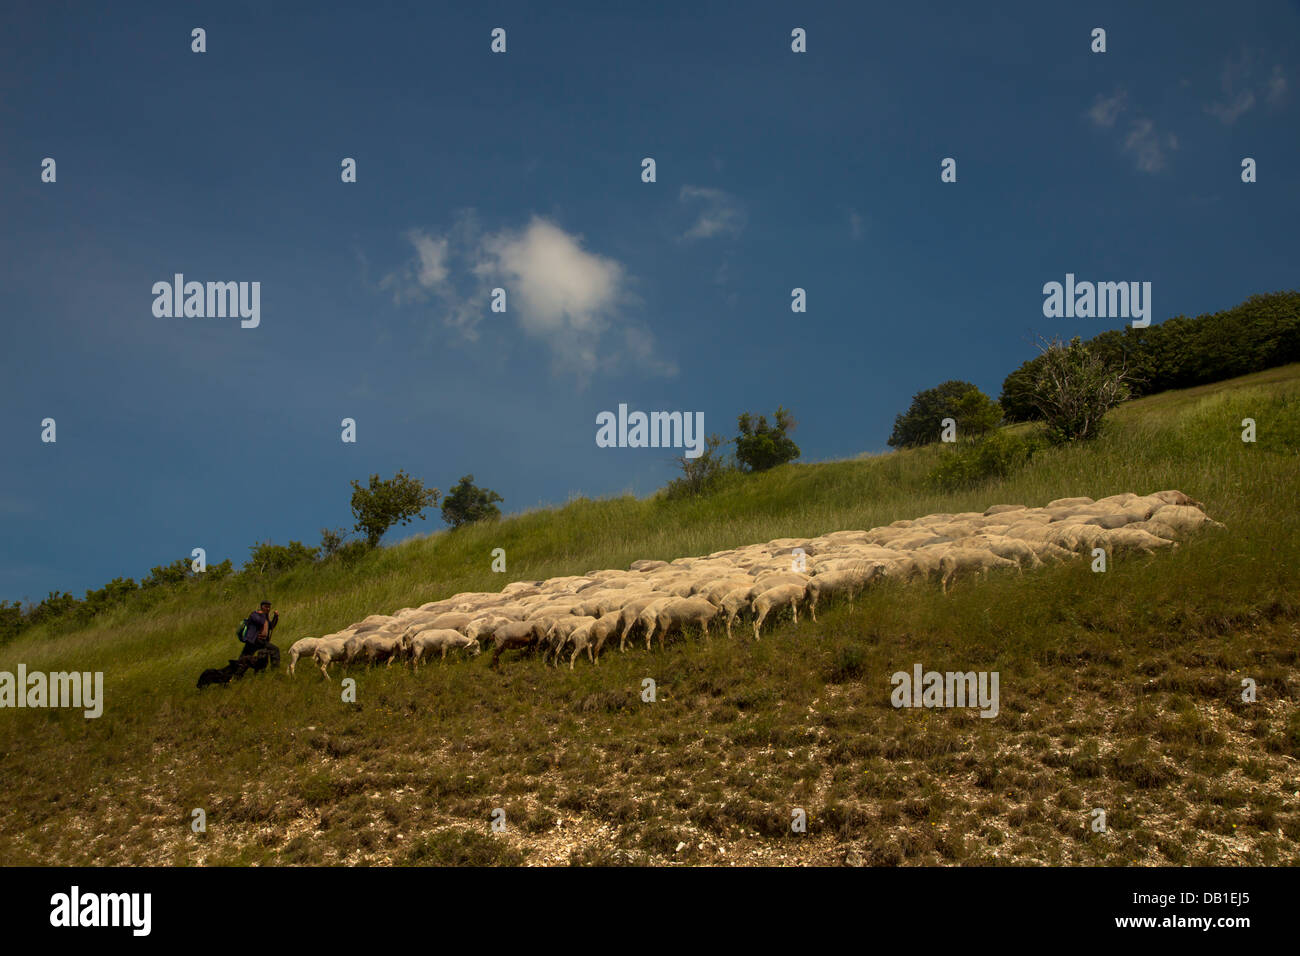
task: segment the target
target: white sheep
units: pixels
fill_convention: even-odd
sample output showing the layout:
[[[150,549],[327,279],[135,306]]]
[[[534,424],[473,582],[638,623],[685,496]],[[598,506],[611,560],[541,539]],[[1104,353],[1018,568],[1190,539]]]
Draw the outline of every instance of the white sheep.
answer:
[[[1021,569],[1015,561],[1004,558],[985,550],[968,548],[951,548],[943,553],[939,563],[942,590],[945,595],[958,572],[971,572],[983,577],[990,570],[996,568]]]
[[[412,656],[413,666],[417,669],[422,659],[440,651],[441,659],[445,661],[448,650],[462,649],[471,657],[476,656],[482,651],[478,640],[464,635],[454,629],[428,629],[417,634],[412,643]]]
[[[313,655],[318,642],[318,638],[307,637],[297,640],[289,649],[289,657],[288,674],[293,675],[297,661],[302,657],[309,657]]]
[[[757,642],[762,624],[773,610],[788,604],[792,611],[794,623],[798,623],[797,610],[798,604],[807,598],[808,584],[783,584],[763,591],[753,599],[752,608],[755,617],[754,624],[754,637]]]

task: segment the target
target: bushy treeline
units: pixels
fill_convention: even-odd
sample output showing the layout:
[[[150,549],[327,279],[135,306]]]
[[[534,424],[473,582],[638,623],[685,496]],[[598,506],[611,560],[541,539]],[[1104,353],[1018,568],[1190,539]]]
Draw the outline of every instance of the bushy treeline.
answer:
[[[1254,295],[1233,309],[1192,318],[1177,316],[1146,328],[1126,328],[1104,332],[1083,343],[1088,351],[1111,366],[1127,369],[1131,398],[1207,384],[1300,361],[1300,291]],[[1022,364],[1005,379],[999,402],[1007,422],[1042,420],[1043,416],[1034,399],[1034,390],[1045,360],[1042,354]]]

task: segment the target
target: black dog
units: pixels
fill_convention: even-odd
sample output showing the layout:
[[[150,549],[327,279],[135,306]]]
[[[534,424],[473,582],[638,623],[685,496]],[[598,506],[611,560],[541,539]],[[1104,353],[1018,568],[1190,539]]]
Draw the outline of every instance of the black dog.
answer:
[[[279,649],[271,643],[250,654],[241,655],[238,659],[229,660],[225,667],[218,669],[210,668],[203,671],[199,678],[197,686],[200,689],[211,684],[228,684],[231,680],[240,678],[250,669],[256,672],[264,671],[268,665],[279,666]]]
[[[197,685],[200,689],[211,684],[227,684],[233,679],[240,678],[250,665],[248,656],[235,660],[229,660],[225,667],[218,669],[210,668],[203,671],[199,677]]]

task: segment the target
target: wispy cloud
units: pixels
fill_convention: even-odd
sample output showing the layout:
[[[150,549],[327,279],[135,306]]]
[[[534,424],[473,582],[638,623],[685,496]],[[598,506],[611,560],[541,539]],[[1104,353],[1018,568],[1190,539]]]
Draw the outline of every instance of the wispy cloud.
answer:
[[[413,229],[405,235],[415,252],[411,260],[384,277],[379,288],[390,291],[399,306],[436,299],[444,325],[458,330],[467,341],[478,340],[480,323],[489,315],[492,289],[499,287],[506,291],[507,313],[526,337],[544,343],[550,351],[553,371],[584,387],[597,372],[612,372],[630,360],[643,374],[675,375],[676,364],[655,354],[654,334],[636,324],[627,314],[635,302],[626,268],[618,261],[585,248],[582,236],[570,233],[549,220],[535,216],[523,227],[482,233],[469,213],[446,236]]]
[[[1158,172],[1166,166],[1166,150],[1177,150],[1178,144],[1176,136],[1169,133],[1161,134],[1156,131],[1152,121],[1144,118],[1134,121],[1124,144],[1124,150],[1134,156],[1139,170],[1150,173]]]
[[[1153,120],[1141,114],[1140,110],[1134,109],[1135,115],[1128,122],[1122,144],[1122,150],[1133,157],[1137,170],[1148,173],[1155,173],[1165,168],[1167,161],[1167,153],[1178,149],[1178,138],[1173,134],[1158,131]],[[1085,114],[1095,129],[1110,130],[1119,126],[1120,117],[1129,107],[1129,96],[1127,90],[1119,89],[1109,97],[1099,94]]]
[[[1275,65],[1267,85],[1267,97],[1270,105],[1276,105],[1281,101],[1287,91],[1287,79],[1280,65]]]
[[[1259,56],[1246,49],[1236,58],[1230,57],[1226,60],[1220,74],[1220,91],[1217,98],[1205,106],[1205,111],[1226,125],[1231,125],[1256,106],[1262,98],[1271,106],[1277,106],[1286,94],[1287,80],[1280,64],[1275,65],[1267,78],[1257,81]]]
[[[849,217],[850,232],[853,239],[858,240],[862,239],[864,222],[863,217],[855,210],[850,210]]]
[[[682,185],[679,194],[679,201],[685,204],[703,206],[694,223],[683,235],[682,239],[701,239],[724,235],[736,236],[742,232],[747,221],[743,205],[734,197],[720,189]]]
[[[1125,108],[1127,93],[1120,89],[1112,96],[1108,98],[1099,94],[1093,105],[1086,113],[1095,127],[1104,128],[1113,127],[1120,113]]]

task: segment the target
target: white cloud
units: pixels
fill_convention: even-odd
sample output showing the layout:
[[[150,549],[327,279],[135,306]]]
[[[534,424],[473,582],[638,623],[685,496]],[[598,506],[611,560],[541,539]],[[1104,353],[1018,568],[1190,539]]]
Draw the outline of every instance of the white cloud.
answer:
[[[1231,57],[1225,62],[1220,78],[1221,97],[1206,105],[1205,111],[1227,125],[1231,125],[1248,112],[1263,98],[1271,106],[1279,105],[1287,90],[1287,79],[1280,64],[1275,65],[1270,75],[1261,82],[1256,82],[1256,66],[1259,57],[1247,49],[1235,60]]]
[[[507,292],[507,315],[527,337],[543,342],[550,351],[553,370],[584,386],[595,373],[611,372],[629,359],[642,374],[675,375],[676,365],[655,355],[654,336],[625,315],[634,301],[626,268],[617,260],[586,249],[580,237],[543,218],[533,217],[524,227],[483,234],[469,214],[447,235],[439,236],[416,230],[406,236],[416,251],[414,259],[382,280],[379,287],[392,290],[396,304],[404,305],[437,296],[444,323],[472,341],[479,337],[479,326],[489,315],[492,288],[501,287]],[[463,262],[462,282],[454,281],[452,262]],[[472,289],[463,295],[458,286]]]
[[[703,208],[695,222],[681,238],[688,239],[710,238],[722,235],[739,235],[745,227],[746,219],[744,209],[736,198],[720,189],[682,185],[679,194],[679,201],[686,203],[701,203]]]
[[[1286,91],[1287,87],[1287,82],[1286,77],[1280,65],[1275,65],[1271,76],[1268,82],[1268,99],[1270,104],[1274,105],[1280,102]]]
[[[1215,102],[1207,106],[1206,110],[1226,125],[1230,125],[1254,106],[1255,100],[1254,92],[1247,90],[1242,90],[1237,93],[1230,103]]]
[[[1166,152],[1178,149],[1178,138],[1172,133],[1159,133],[1151,119],[1141,115],[1141,109],[1134,109],[1135,117],[1130,120],[1122,146],[1123,151],[1133,156],[1138,170],[1149,173],[1158,172],[1166,166]],[[1098,129],[1107,130],[1117,127],[1120,115],[1129,108],[1127,90],[1120,89],[1108,97],[1099,94],[1085,114],[1093,126]]]
[[[1100,128],[1108,128],[1113,127],[1120,112],[1126,107],[1127,93],[1121,90],[1109,98],[1098,95],[1092,107],[1087,111],[1087,115],[1094,125]]]
[[[411,241],[415,245],[419,259],[419,270],[416,278],[423,288],[432,288],[441,284],[446,280],[448,273],[446,262],[449,241],[445,238],[433,239],[426,234],[414,233],[411,237]]]
[[[415,249],[416,259],[401,268],[384,276],[379,283],[379,288],[392,291],[395,304],[400,305],[428,300],[430,293],[440,291],[448,277],[447,259],[449,244],[447,238],[436,238],[421,230],[411,229],[406,234],[406,238]]]
[[[1164,168],[1166,162],[1165,149],[1176,150],[1178,146],[1177,138],[1172,134],[1162,134],[1157,133],[1151,120],[1145,118],[1134,121],[1124,144],[1124,150],[1134,155],[1139,171],[1154,173]]]

